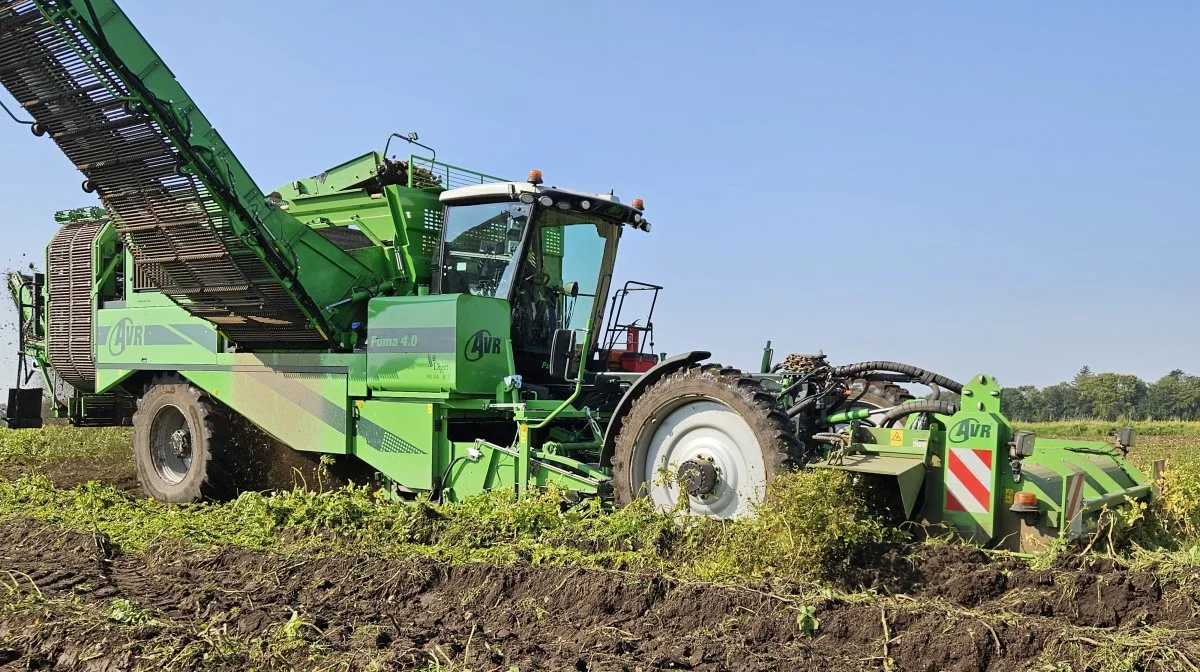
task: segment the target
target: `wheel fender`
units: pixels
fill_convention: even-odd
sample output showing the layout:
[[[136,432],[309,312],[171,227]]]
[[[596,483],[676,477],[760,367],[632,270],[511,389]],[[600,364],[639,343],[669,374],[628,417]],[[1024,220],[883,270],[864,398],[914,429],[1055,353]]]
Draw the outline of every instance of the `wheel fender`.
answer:
[[[604,468],[610,466],[616,438],[620,430],[623,419],[630,409],[635,399],[647,388],[665,376],[675,371],[695,364],[711,357],[711,353],[706,351],[689,351],[664,360],[647,371],[628,388],[616,407],[606,429],[601,452],[600,463]]]

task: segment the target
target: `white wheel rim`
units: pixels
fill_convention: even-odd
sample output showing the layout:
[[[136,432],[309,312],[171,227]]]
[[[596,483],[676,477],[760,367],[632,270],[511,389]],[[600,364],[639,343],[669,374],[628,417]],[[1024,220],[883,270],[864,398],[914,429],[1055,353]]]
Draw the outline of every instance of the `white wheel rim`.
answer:
[[[717,518],[733,518],[752,514],[756,503],[761,501],[766,489],[766,470],[761,449],[750,427],[741,416],[722,403],[705,398],[685,402],[667,411],[651,432],[644,432],[636,452],[632,470],[635,492],[647,494],[657,509],[665,511],[676,507],[682,494],[675,475],[681,465],[690,460],[709,460],[717,470],[717,484],[708,496],[688,495],[687,509],[690,513]]]

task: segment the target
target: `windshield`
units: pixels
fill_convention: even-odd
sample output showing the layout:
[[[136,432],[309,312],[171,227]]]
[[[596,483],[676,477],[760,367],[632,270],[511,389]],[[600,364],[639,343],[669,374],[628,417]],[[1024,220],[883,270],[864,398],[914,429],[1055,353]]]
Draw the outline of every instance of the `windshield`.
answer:
[[[619,224],[599,216],[557,208],[508,201],[447,207],[445,244],[443,249],[441,293],[467,293],[504,299],[511,301],[514,348],[530,353],[548,351],[555,329],[583,330],[596,315],[598,296],[604,296],[610,281],[608,273],[619,233]]]
[[[442,293],[463,293],[508,299],[514,273],[514,265],[531,206],[506,201],[499,203],[490,203],[452,207],[448,209],[444,250],[442,264],[443,270]]]
[[[602,274],[610,244],[615,245],[617,225],[595,216],[563,210],[538,207],[534,217],[534,233],[525,249],[518,281],[512,297],[513,336],[525,351],[548,351],[555,330],[563,328],[582,331],[595,313],[597,295],[607,291],[608,276]]]

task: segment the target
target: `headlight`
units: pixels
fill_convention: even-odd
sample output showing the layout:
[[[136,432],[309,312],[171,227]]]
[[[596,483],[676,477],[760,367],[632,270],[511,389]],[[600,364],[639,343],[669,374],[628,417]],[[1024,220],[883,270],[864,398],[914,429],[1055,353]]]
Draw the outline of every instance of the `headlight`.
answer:
[[[554,203],[553,199],[548,196],[542,196],[537,200],[541,205],[545,207],[551,207]]]
[[[533,204],[535,200],[534,194],[528,193],[522,193],[519,198],[522,203],[529,204]]]
[[[580,202],[580,205],[581,209],[586,210],[590,209],[591,205],[590,201],[585,199]]]
[[[560,201],[557,203],[557,207],[563,210],[567,210],[570,209],[570,203],[566,201]]]

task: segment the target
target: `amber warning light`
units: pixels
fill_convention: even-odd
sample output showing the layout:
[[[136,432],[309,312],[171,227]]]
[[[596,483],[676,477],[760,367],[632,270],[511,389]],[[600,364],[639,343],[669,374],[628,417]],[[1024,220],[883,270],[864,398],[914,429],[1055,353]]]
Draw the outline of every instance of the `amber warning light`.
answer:
[[[528,182],[534,185],[538,185],[542,184],[543,180],[543,176],[541,170],[534,169],[529,171],[528,178]]]
[[[1039,510],[1037,497],[1035,493],[1028,491],[1019,491],[1014,494],[1013,503],[1009,510],[1020,513],[1035,513]]]

